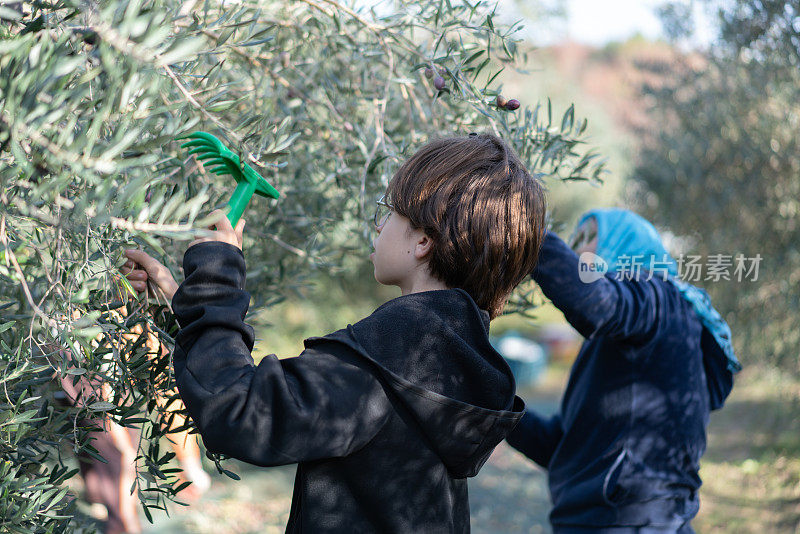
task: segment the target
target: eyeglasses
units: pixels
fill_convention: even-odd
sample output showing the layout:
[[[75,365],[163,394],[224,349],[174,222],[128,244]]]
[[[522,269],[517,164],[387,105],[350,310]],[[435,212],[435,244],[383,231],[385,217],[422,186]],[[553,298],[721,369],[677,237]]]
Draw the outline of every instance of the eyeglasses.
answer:
[[[373,221],[376,227],[382,226],[386,221],[388,217],[392,212],[393,208],[386,200],[386,195],[383,195],[377,202],[377,207],[375,212]]]

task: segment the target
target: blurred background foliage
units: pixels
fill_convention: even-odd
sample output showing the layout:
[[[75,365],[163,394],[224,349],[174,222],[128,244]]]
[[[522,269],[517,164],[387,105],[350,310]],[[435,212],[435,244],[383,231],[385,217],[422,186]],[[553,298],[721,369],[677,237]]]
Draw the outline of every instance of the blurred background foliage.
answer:
[[[703,256],[743,254],[747,258],[761,257],[757,279],[741,281],[734,277],[705,284],[715,303],[731,324],[736,348],[745,363],[768,363],[796,376],[800,375],[800,329],[797,324],[800,307],[800,141],[800,7],[796,2],[780,1],[753,2],[742,0],[720,3],[706,2],[719,13],[721,39],[706,56],[677,56],[668,61],[655,61],[645,67],[657,81],[643,84],[644,96],[651,101],[650,115],[659,128],[637,129],[640,140],[627,199],[648,218],[684,239],[683,253]],[[668,24],[681,11],[677,8],[666,12]],[[676,39],[687,29],[671,24]]]
[[[0,426],[0,519],[4,530],[15,532],[79,531],[85,527],[68,484],[75,475],[73,453],[97,455],[87,438],[86,419],[109,417],[118,424],[141,428],[134,487],[148,517],[167,506],[183,485],[163,443],[176,409],[168,356],[176,329],[164,301],[154,295],[138,300],[118,271],[124,247],[139,246],[165,263],[181,281],[180,259],[194,230],[210,224],[203,216],[226,201],[232,184],[208,173],[180,149],[176,137],[197,129],[213,132],[265,176],[283,195],[278,203],[256,198],[248,211],[244,245],[248,262],[248,286],[257,312],[292,335],[313,321],[318,335],[330,328],[313,314],[296,319],[275,304],[315,286],[325,288],[317,300],[336,317],[337,328],[368,313],[390,294],[376,289],[365,259],[371,238],[372,209],[395,168],[418,147],[434,137],[490,131],[506,139],[539,177],[549,181],[601,181],[603,160],[584,143],[587,123],[572,107],[528,100],[514,113],[495,107],[499,74],[524,58],[513,35],[519,27],[499,25],[489,3],[451,4],[448,0],[401,2],[393,15],[374,19],[332,0],[238,2],[115,0],[92,2],[53,0],[0,5],[0,331],[0,380],[3,386]],[[86,386],[87,398],[71,407],[57,402],[60,378]],[[514,297],[518,309],[529,309],[534,291],[528,285]],[[425,67],[436,68],[447,84],[440,92],[423,74]]]

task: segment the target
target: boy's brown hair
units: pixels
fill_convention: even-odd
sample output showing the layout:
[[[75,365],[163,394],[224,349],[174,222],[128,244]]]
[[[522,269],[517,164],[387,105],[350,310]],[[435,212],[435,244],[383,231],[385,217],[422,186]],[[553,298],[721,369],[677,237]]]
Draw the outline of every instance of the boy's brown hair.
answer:
[[[428,264],[431,275],[453,288],[461,288],[471,295],[480,308],[488,311],[492,319],[500,315],[511,292],[533,269],[537,261],[545,229],[545,195],[541,183],[529,173],[512,148],[495,135],[486,133],[465,137],[444,138],[432,141],[421,148],[398,169],[387,187],[387,199],[397,213],[409,219],[412,227],[421,230],[434,241]]]

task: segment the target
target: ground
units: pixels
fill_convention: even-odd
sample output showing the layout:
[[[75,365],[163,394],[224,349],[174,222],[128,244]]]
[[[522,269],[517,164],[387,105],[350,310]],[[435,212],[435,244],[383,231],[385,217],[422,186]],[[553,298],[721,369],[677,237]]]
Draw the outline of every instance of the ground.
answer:
[[[746,367],[739,375],[733,392],[723,409],[712,414],[709,428],[708,449],[701,463],[701,511],[693,524],[698,533],[779,533],[800,534],[800,414],[800,385],[797,380],[778,372]]]

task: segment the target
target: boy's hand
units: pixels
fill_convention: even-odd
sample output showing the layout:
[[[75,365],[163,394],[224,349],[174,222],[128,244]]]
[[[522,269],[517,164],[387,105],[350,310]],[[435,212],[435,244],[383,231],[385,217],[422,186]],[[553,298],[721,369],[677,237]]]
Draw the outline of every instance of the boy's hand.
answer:
[[[140,293],[146,290],[148,281],[152,282],[163,294],[170,302],[178,287],[178,285],[167,268],[155,259],[143,251],[135,249],[129,249],[124,251],[124,255],[130,259],[120,268],[120,272],[126,276],[134,289]]]
[[[219,218],[217,223],[209,227],[210,230],[216,230],[213,236],[200,238],[190,243],[189,248],[201,242],[220,241],[225,242],[235,246],[242,251],[242,236],[245,223],[245,219],[240,219],[235,229],[231,226],[230,222],[227,218],[225,211],[221,210],[214,210],[211,215],[217,214]]]

